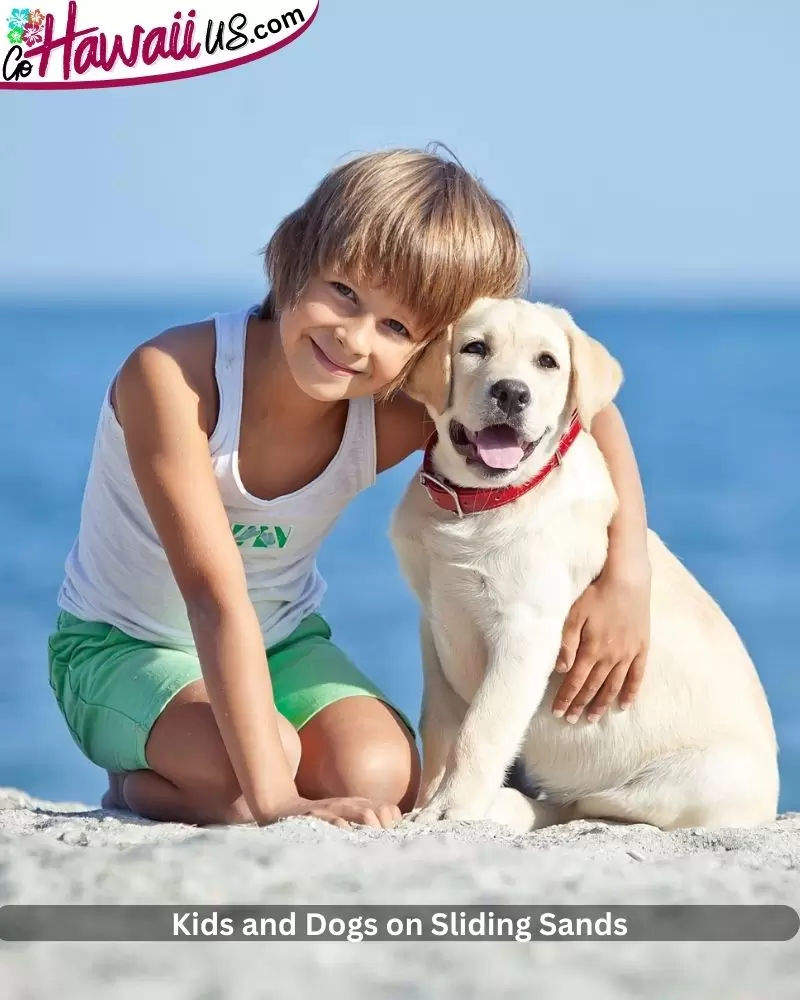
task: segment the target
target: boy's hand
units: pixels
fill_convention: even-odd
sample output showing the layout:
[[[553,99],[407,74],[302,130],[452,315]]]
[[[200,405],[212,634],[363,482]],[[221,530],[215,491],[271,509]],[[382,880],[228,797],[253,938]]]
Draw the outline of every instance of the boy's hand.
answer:
[[[620,575],[607,564],[603,572],[586,590],[572,607],[565,624],[556,670],[567,675],[553,702],[553,712],[558,717],[565,716],[568,722],[576,722],[587,706],[586,721],[596,722],[619,694],[620,709],[629,708],[641,684],[650,640],[650,584],[649,567],[634,575]]]
[[[258,825],[267,825],[284,818],[305,816],[319,819],[339,827],[347,828],[357,825],[362,825],[388,829],[397,824],[402,817],[397,805],[377,803],[358,797],[342,797],[314,800],[298,797],[263,817]]]

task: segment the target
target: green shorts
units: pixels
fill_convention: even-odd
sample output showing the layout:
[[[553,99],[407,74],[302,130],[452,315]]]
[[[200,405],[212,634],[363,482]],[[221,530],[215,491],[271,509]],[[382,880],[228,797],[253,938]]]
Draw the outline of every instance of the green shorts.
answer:
[[[98,766],[113,771],[148,769],[145,751],[147,739],[154,722],[172,698],[187,685],[203,677],[195,651],[162,646],[133,638],[109,624],[84,621],[61,609],[57,619],[57,628],[48,639],[50,684],[75,742],[86,756]],[[345,697],[361,695],[371,696],[390,704],[377,687],[354,666],[344,653],[330,641],[331,631],[326,621],[316,613],[304,619],[290,636],[266,650],[276,709],[298,730],[323,708]],[[391,706],[414,734],[414,728],[403,713]]]

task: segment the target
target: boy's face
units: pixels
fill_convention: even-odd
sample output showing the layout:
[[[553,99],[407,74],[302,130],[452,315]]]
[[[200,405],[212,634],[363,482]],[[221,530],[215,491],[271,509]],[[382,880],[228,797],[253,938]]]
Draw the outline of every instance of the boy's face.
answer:
[[[284,350],[292,375],[300,388],[314,398],[325,401],[373,395],[387,386],[401,371],[422,340],[419,324],[391,293],[384,290],[355,284],[343,275],[324,272],[312,279],[295,308],[283,311],[280,320],[280,332]]]

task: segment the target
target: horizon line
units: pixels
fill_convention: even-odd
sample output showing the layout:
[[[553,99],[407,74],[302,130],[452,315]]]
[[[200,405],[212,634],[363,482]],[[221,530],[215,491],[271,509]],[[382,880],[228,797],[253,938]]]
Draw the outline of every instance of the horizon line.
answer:
[[[607,283],[557,279],[529,285],[523,298],[584,307],[614,305],[679,307],[756,308],[800,308],[800,283],[774,285],[733,283],[697,285],[635,282],[631,283]],[[101,281],[94,283],[49,283],[40,281],[4,282],[5,288],[0,291],[0,306],[20,308],[34,308],[47,305],[123,303],[140,306],[149,301],[155,304],[177,303],[189,299],[210,300],[215,298],[257,302],[266,295],[266,287],[259,283],[200,280],[168,282],[150,280],[139,282],[125,280]]]

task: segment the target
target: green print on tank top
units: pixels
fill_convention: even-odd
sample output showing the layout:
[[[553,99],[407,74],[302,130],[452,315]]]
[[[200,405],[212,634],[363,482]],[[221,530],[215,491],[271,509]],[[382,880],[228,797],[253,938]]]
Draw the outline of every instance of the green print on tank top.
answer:
[[[292,526],[283,527],[275,525],[257,525],[234,523],[231,527],[237,547],[270,548],[276,547],[282,549],[287,543],[292,531]]]

